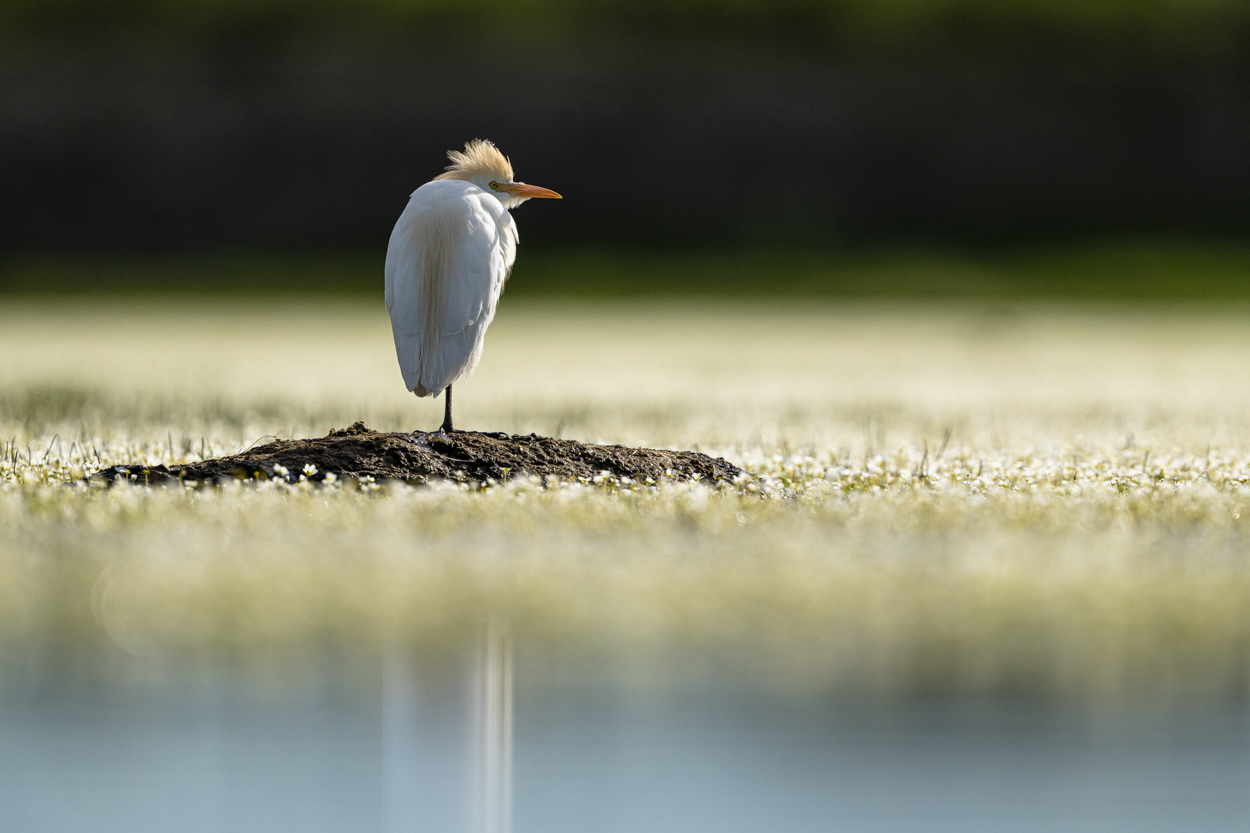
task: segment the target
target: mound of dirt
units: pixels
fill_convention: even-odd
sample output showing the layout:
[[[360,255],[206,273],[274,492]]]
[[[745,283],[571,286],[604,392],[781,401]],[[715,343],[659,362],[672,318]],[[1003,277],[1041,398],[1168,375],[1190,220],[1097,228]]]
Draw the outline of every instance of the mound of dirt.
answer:
[[[360,421],[347,429],[334,430],[321,439],[277,440],[232,456],[175,466],[113,466],[92,476],[112,483],[122,479],[147,484],[175,482],[216,482],[233,479],[272,479],[323,481],[326,476],[399,480],[419,484],[439,479],[467,482],[503,481],[518,474],[551,475],[566,479],[589,478],[604,473],[641,482],[668,477],[684,481],[732,481],[743,472],[724,460],[693,452],[592,445],[534,435],[515,436],[499,433],[459,432],[451,433],[377,433]]]

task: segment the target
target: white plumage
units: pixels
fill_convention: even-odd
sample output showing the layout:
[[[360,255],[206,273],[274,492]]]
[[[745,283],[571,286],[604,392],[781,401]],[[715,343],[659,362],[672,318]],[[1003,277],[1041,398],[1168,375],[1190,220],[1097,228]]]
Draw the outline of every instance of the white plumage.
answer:
[[[496,304],[516,256],[517,228],[510,214],[493,195],[471,183],[460,181],[433,181],[415,191],[391,234],[386,263],[386,302],[391,318],[395,345],[405,385],[420,396],[440,394],[448,385],[472,372],[480,358],[485,331],[495,313]]]
[[[415,190],[390,236],[385,267],[386,298],[398,360],[406,388],[419,396],[436,395],[448,390],[443,430],[451,431],[450,386],[473,371],[480,360],[485,333],[495,313],[496,304],[515,259],[519,236],[509,209],[532,197],[560,197],[552,191],[512,181],[511,164],[491,143],[474,140],[461,152],[451,151],[448,172]]]

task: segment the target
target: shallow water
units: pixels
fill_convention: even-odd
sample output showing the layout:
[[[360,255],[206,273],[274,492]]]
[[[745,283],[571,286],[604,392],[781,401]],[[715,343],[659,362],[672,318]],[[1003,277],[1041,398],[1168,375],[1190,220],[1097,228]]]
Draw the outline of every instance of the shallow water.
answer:
[[[107,666],[31,670],[7,677],[0,698],[0,796],[7,831],[464,831],[474,833],[593,831],[1105,831],[1244,830],[1250,821],[1250,713],[1235,707],[1098,708],[981,701],[847,702],[816,694],[770,691],[722,676],[638,678],[622,664],[621,673],[580,673],[517,657],[515,674],[497,646],[430,673],[403,655],[284,672],[213,668],[112,656]]]

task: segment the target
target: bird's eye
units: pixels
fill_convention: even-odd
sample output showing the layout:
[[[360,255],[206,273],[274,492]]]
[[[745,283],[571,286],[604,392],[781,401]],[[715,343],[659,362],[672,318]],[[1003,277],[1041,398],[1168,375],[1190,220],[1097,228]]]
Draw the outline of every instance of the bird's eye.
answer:
[[[489,183],[489,187],[494,190],[498,188],[498,183],[494,181],[493,181]]]

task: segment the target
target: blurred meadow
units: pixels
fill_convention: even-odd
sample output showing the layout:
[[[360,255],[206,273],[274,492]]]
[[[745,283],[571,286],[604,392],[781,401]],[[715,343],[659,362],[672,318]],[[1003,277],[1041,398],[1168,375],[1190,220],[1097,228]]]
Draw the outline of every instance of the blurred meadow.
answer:
[[[238,451],[268,437],[318,436],[361,417],[382,431],[435,427],[442,403],[416,400],[397,384],[384,307],[374,301],[8,300],[0,316],[3,533],[4,638],[58,650],[99,639],[137,653],[271,656],[298,646],[377,651],[389,639],[436,652],[489,616],[503,617],[531,644],[566,651],[692,648],[710,662],[775,686],[880,694],[965,693],[1073,698],[1241,698],[1250,672],[1245,512],[1250,492],[1250,454],[1245,445],[1250,349],[1245,307],[976,302],[911,303],[852,300],[744,305],[739,301],[510,301],[506,295],[480,372],[458,389],[462,424],[470,428],[702,450],[744,466],[754,477],[736,486],[513,482],[474,489],[373,484],[239,486],[189,491],[65,484],[109,464],[183,461]]]

